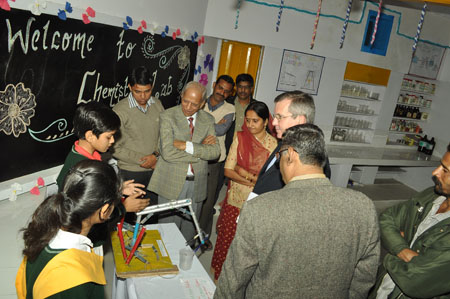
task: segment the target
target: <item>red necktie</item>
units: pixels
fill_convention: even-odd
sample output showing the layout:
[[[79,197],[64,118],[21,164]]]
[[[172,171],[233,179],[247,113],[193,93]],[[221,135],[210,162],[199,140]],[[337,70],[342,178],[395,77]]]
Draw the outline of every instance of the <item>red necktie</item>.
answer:
[[[194,127],[193,122],[194,118],[193,117],[189,117],[188,119],[189,121],[189,123],[190,135],[192,141],[192,137],[194,132]],[[194,168],[193,170],[192,164],[190,164],[190,168],[192,172],[193,174],[194,172]]]
[[[192,141],[192,137],[194,132],[194,127],[193,122],[194,118],[193,117],[189,117],[188,119],[189,121],[189,123],[190,135]]]

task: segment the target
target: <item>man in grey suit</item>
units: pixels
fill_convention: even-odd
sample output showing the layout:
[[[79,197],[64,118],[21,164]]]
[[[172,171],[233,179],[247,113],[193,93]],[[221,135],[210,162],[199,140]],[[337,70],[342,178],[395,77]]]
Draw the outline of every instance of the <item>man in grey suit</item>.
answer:
[[[247,202],[241,212],[237,231],[225,261],[214,298],[366,298],[368,292],[375,280],[379,256],[379,232],[376,212],[372,201],[362,193],[332,185],[322,172],[326,156],[323,132],[316,126],[309,123],[292,127],[286,130],[277,156],[285,186],[281,189],[263,194]]]
[[[207,183],[207,172],[208,160],[218,159],[220,152],[220,147],[215,137],[214,118],[206,112],[201,109],[205,102],[206,89],[199,82],[188,82],[181,93],[181,105],[173,107],[160,114],[160,156],[149,185],[148,189],[158,194],[158,200],[160,204],[171,201],[188,198],[192,199],[192,206],[195,214],[199,215],[202,201],[206,198]],[[175,222],[181,231],[186,240],[190,240],[195,234],[195,227],[191,218],[173,210],[159,215],[159,222]]]

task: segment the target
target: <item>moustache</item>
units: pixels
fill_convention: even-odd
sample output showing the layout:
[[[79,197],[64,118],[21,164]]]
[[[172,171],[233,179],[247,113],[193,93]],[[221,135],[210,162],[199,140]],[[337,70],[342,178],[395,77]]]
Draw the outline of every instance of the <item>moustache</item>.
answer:
[[[436,176],[432,176],[432,179],[435,184],[436,185],[440,187],[442,186],[441,183]]]

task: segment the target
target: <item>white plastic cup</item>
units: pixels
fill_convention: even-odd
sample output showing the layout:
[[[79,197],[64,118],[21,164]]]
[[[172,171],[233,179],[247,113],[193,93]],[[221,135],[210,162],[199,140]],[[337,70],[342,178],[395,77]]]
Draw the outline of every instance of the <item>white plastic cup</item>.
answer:
[[[192,249],[188,248],[181,248],[179,252],[179,268],[186,271],[191,269],[193,260],[194,253]]]

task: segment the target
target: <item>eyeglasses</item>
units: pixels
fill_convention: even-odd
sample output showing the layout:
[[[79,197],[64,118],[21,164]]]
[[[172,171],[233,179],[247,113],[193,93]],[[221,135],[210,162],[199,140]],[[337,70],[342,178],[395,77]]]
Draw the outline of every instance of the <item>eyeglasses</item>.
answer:
[[[279,162],[283,152],[288,151],[289,148],[284,148],[286,149],[281,149],[275,154],[277,162]],[[293,151],[297,153],[297,152],[293,147],[292,149]]]
[[[278,120],[279,121],[280,121],[285,118],[291,117],[295,117],[295,115],[292,115],[294,114],[284,116],[279,114],[274,114],[273,117],[274,118]]]

